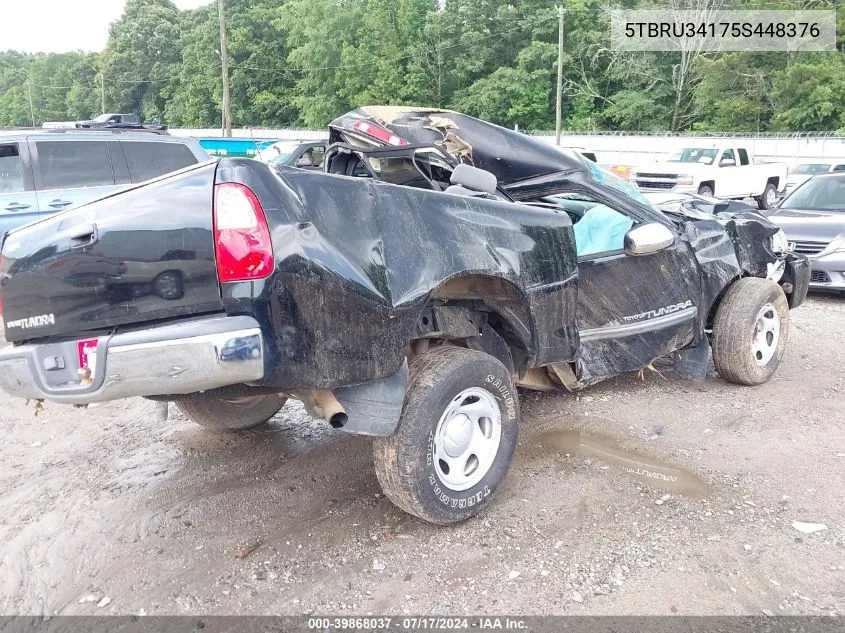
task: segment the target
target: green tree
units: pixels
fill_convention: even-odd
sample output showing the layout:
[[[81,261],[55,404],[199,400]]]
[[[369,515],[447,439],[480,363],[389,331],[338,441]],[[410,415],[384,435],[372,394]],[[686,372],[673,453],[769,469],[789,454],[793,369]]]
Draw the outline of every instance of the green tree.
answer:
[[[521,51],[517,58],[515,67],[499,67],[490,75],[478,80],[455,98],[455,109],[510,127],[517,125],[524,129],[542,129],[549,125],[550,111],[554,74],[550,61],[558,54],[555,46],[543,42],[534,42]]]
[[[111,25],[109,38],[101,59],[106,85],[106,107],[114,111],[137,112],[147,120],[164,116],[166,104],[172,91],[167,89],[178,74],[181,59],[180,42],[180,13],[171,0],[126,0],[123,16]]]
[[[834,130],[845,128],[845,61],[841,53],[822,53],[806,57],[789,65],[782,74],[776,78],[773,93],[776,109],[773,124],[779,130]]]
[[[290,98],[299,112],[298,121],[308,127],[322,128],[331,120],[352,107],[345,91],[345,72],[361,72],[360,68],[341,68],[344,48],[355,45],[361,22],[361,2],[357,0],[289,0],[284,5],[273,25],[285,32],[290,49],[287,60],[291,72],[298,77]]]
[[[170,126],[199,127],[220,126],[222,93],[219,48],[219,33],[217,8],[214,4],[183,12],[180,18],[180,41],[181,57],[177,75],[167,87],[168,97],[165,104],[164,119]]]
[[[425,85],[424,72],[414,59],[426,46],[423,33],[427,15],[437,10],[437,0],[362,0],[359,12],[361,22],[356,41],[345,45],[341,57],[342,63],[351,72],[343,72],[343,93],[351,105],[382,104],[388,105],[424,103],[428,92]]]
[[[761,132],[769,128],[775,107],[772,96],[774,80],[784,71],[786,61],[783,55],[776,53],[757,53],[736,52],[728,53],[717,59],[705,61],[702,67],[703,80],[695,92],[696,107],[702,118],[694,125],[697,130],[728,130],[748,132]]]
[[[459,109],[503,125],[537,130],[554,128],[558,20],[553,0],[226,0],[233,123],[265,127],[303,125],[319,129],[345,111],[363,104],[408,104]],[[838,12],[838,53],[706,53],[700,51],[625,53],[614,49],[609,42],[610,23],[604,0],[567,0],[563,78],[564,129],[757,131],[845,129],[845,11]],[[136,112],[147,120],[159,117],[172,126],[202,127],[219,125],[221,96],[218,11],[214,3],[189,11],[178,11],[171,0],[126,0],[123,16],[111,26],[107,47],[100,53],[27,54],[0,51],[0,126],[22,126],[49,120],[77,120],[101,113],[100,80],[104,77],[108,110]],[[616,0],[621,8],[654,7],[652,0]],[[689,0],[657,0],[665,10],[687,5]],[[764,0],[739,0],[731,6],[764,7]],[[725,0],[696,0],[696,6],[711,6]],[[784,0],[781,7],[799,6],[804,0]]]

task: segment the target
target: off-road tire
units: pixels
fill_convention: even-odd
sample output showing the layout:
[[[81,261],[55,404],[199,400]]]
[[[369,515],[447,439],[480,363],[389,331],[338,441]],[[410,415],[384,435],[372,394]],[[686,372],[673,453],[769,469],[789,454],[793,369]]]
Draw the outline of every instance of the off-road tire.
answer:
[[[772,183],[768,183],[765,188],[764,191],[757,199],[758,208],[761,210],[769,210],[775,205],[769,202],[769,193],[772,192],[774,193],[773,199],[776,200],[777,198],[777,191],[776,186]]]
[[[743,278],[734,283],[726,292],[718,308],[713,324],[711,342],[714,364],[719,374],[729,382],[746,385],[759,385],[769,380],[776,370],[783,355],[788,336],[789,320],[789,311],[787,299],[781,287],[771,280],[759,278]],[[781,325],[774,354],[764,366],[755,361],[752,347],[758,315],[766,304],[772,304]]]
[[[698,190],[698,195],[706,197],[714,197],[714,191],[712,185],[701,185]]]
[[[386,496],[401,509],[428,522],[443,525],[456,523],[472,517],[488,505],[504,479],[516,448],[519,411],[517,394],[509,372],[500,361],[483,352],[452,346],[444,346],[431,349],[414,358],[409,365],[409,378],[405,402],[398,427],[392,437],[376,438],[374,445],[374,461],[376,474]],[[470,388],[481,388],[493,396],[501,414],[501,437],[495,457],[483,478],[471,488],[457,492],[444,484],[434,466],[434,435],[441,417],[457,395]]]
[[[233,398],[226,398],[225,389],[216,389],[214,395],[195,394],[175,400],[175,404],[188,418],[207,429],[217,432],[235,432],[253,428],[262,425],[272,418],[286,403],[287,398],[279,394],[260,395],[244,398],[242,392],[233,392]]]

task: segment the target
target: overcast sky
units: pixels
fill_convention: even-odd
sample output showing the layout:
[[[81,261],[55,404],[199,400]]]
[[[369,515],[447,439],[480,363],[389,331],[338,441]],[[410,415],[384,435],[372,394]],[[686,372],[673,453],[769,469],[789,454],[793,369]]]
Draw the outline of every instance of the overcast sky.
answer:
[[[64,52],[76,50],[101,51],[107,42],[109,24],[121,17],[124,0],[0,0],[0,50],[11,49],[28,52]],[[213,0],[173,0],[181,10],[208,4]]]

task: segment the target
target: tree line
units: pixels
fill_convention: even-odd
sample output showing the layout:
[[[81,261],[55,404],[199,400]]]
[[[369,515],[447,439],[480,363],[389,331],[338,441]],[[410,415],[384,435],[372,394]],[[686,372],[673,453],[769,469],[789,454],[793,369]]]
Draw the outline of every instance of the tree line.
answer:
[[[363,104],[418,105],[456,109],[503,125],[528,130],[554,129],[558,28],[555,0],[226,0],[232,119],[234,126],[322,128],[337,115]],[[845,130],[845,48],[839,39],[837,53],[727,53],[686,56],[674,52],[622,53],[611,48],[608,0],[566,0],[563,70],[563,127],[575,131],[612,130],[648,131],[687,130],[739,132]],[[173,127],[214,127],[220,124],[221,93],[218,12],[216,3],[182,12],[169,0],[127,0],[122,18],[111,25],[106,49],[97,53],[25,54],[13,51],[0,52],[0,126],[27,126],[44,122],[86,119],[106,111],[139,113],[147,122],[157,118]],[[777,8],[837,7],[845,0],[781,2]],[[655,8],[652,0],[617,0],[620,8]],[[729,8],[773,8],[771,2],[740,0]],[[840,8],[838,33],[845,34],[845,12]],[[663,0],[663,5],[681,7],[686,0]]]

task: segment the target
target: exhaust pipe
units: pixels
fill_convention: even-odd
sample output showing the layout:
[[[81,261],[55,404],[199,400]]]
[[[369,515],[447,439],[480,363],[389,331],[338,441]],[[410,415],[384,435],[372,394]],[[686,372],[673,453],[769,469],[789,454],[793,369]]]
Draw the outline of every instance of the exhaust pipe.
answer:
[[[312,393],[312,398],[314,405],[322,414],[332,427],[336,429],[342,428],[348,420],[348,416],[344,408],[336,398],[332,391],[324,390],[314,390]]]

